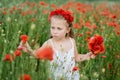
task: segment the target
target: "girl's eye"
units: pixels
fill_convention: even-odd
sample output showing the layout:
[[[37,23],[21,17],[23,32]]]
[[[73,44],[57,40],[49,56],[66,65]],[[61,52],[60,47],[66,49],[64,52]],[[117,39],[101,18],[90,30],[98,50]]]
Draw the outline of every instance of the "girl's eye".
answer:
[[[62,30],[62,28],[58,28],[58,30]]]
[[[51,27],[51,29],[54,29],[54,27]]]

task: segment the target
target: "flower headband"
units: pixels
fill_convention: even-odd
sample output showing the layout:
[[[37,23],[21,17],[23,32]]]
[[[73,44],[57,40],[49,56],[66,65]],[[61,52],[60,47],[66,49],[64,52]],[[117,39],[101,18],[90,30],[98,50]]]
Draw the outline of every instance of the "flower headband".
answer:
[[[49,16],[49,20],[50,20],[52,16],[56,15],[60,15],[64,17],[65,19],[65,21],[66,19],[69,24],[72,23],[73,19],[73,17],[69,11],[66,11],[62,9],[57,9],[53,11],[52,11]]]

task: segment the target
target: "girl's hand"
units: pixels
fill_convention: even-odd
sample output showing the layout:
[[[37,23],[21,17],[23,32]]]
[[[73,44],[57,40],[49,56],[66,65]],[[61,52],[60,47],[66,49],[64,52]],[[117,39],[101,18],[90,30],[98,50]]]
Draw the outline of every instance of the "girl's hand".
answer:
[[[93,59],[97,56],[91,52],[90,58]]]
[[[19,47],[18,45],[18,49],[23,51],[25,52],[29,51],[27,49],[29,45],[27,42],[25,43],[22,41],[21,40]]]
[[[92,53],[93,52],[88,52],[86,55],[86,59],[89,60],[89,59],[93,59],[97,56]]]

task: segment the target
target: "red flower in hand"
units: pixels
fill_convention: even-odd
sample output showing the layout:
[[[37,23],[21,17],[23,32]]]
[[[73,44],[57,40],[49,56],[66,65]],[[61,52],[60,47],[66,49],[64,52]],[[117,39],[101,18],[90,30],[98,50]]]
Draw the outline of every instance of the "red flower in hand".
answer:
[[[28,41],[28,36],[26,35],[21,35],[20,37],[21,41],[25,42],[24,43]]]
[[[48,47],[45,47],[41,49],[41,48],[36,51],[36,57],[39,59],[44,59],[53,60],[53,49],[52,48],[47,46]]]
[[[103,42],[104,40],[102,36],[98,35],[94,35],[93,37],[89,39],[88,44],[88,49],[94,53],[96,55],[101,52],[104,52],[105,48],[104,50],[104,46]]]

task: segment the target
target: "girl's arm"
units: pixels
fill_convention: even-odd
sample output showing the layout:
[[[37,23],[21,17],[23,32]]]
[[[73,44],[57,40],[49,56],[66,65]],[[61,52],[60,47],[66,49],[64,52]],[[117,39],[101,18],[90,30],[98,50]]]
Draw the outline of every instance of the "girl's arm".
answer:
[[[91,59],[91,58],[95,58],[95,55],[91,52],[86,53],[88,54],[79,54],[76,46],[75,40],[73,38],[74,42],[74,44],[75,48],[74,46],[75,52],[75,60],[78,62],[80,62]]]
[[[36,57],[36,53],[37,49],[33,50],[28,43],[27,41],[26,43],[20,42],[20,44],[18,48],[21,47],[22,47],[24,52],[26,52],[31,55],[35,57]],[[49,45],[48,41],[46,41],[46,43],[45,41],[41,47],[38,48],[40,49],[44,48],[44,47]]]

